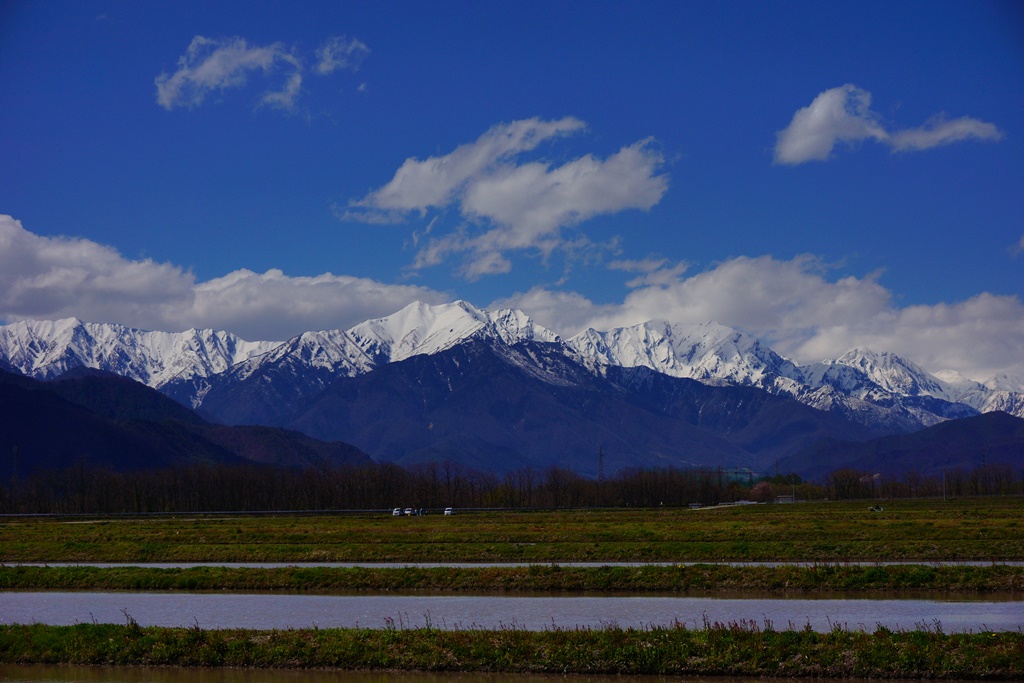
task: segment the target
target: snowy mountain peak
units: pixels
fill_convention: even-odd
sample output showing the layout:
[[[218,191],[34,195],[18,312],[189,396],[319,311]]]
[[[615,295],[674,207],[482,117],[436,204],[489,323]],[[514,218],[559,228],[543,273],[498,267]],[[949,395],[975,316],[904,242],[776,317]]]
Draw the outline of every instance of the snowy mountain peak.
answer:
[[[972,387],[980,383],[966,377],[959,372],[954,370],[941,370],[933,373],[935,377],[947,386],[960,387]]]
[[[1024,376],[1003,374],[998,374],[984,382],[984,386],[990,390],[995,391],[1000,391],[1024,393]]]
[[[531,318],[521,311],[513,309],[502,309],[489,314],[490,321],[494,324],[500,337],[505,343],[513,344],[523,341],[558,342],[562,340],[560,336],[534,322]]]
[[[776,354],[755,338],[719,323],[677,324],[654,320],[637,325],[600,332],[590,329],[568,340],[567,344],[588,362],[629,367],[646,367],[671,376],[689,378],[711,383],[735,383],[766,388],[775,382],[777,376],[787,377],[792,374],[792,364]]]
[[[530,318],[520,311],[504,310],[490,313],[461,300],[449,304],[433,305],[416,302],[391,315],[364,322],[349,329],[348,333],[368,356],[391,362],[402,360],[416,355],[437,353],[473,338],[492,338],[511,345],[523,340],[558,341],[558,336],[533,322]]]
[[[869,349],[855,348],[837,359],[836,363],[856,368],[864,373],[876,385],[886,391],[905,396],[932,396],[938,398],[949,399],[949,393],[940,380],[915,364],[893,353],[887,352],[875,352]]]
[[[485,313],[463,301],[448,304],[432,305],[416,302],[391,315],[367,321],[349,329],[348,333],[369,356],[382,358],[389,362],[399,361],[414,355],[436,353],[472,336],[491,322]]]

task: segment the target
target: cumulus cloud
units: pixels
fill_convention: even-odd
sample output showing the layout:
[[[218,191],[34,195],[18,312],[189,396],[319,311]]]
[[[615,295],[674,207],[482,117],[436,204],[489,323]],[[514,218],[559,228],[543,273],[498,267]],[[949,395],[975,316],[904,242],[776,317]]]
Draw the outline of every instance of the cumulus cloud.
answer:
[[[871,110],[871,93],[850,83],[821,93],[809,105],[796,111],[787,129],[778,132],[774,154],[775,163],[795,165],[814,160],[823,161],[829,159],[837,143],[853,144],[866,140],[873,140],[889,146],[894,151],[920,151],[968,139],[985,140],[999,140],[1003,135],[994,124],[967,117],[949,120],[944,113],[933,117],[921,127],[890,131],[882,124],[880,115]]]
[[[422,213],[429,209],[445,207],[457,200],[457,195],[463,192],[477,178],[484,177],[496,167],[518,154],[535,149],[541,143],[552,138],[577,132],[586,127],[584,123],[571,116],[555,121],[545,121],[535,118],[495,126],[479,137],[475,142],[461,145],[449,154],[424,160],[410,158],[405,161],[386,185],[370,193],[362,199],[350,202],[342,218],[372,222],[403,220],[409,212],[416,211]]]
[[[762,338],[781,353],[803,364],[836,357],[857,346],[896,352],[933,371],[951,368],[982,382],[998,372],[1024,373],[1020,349],[1024,347],[1024,306],[1016,297],[981,294],[962,302],[898,307],[891,292],[879,283],[877,274],[831,278],[832,269],[815,257],[805,255],[784,261],[767,256],[734,258],[690,276],[682,274],[655,282],[638,281],[621,303],[599,305],[580,295],[537,288],[494,303],[521,308],[540,322],[566,337],[588,328],[606,329],[637,324],[653,319],[695,324],[713,320]]]
[[[169,312],[192,300],[194,277],[179,267],[147,260],[126,261],[115,249],[80,238],[42,237],[25,230],[20,223],[9,216],[0,215],[0,316],[6,319],[33,318],[88,317],[92,319],[122,321],[135,318],[156,321]]]
[[[261,274],[243,269],[197,285],[195,289],[195,301],[186,314],[192,326],[227,328],[247,338],[265,338],[284,339],[306,330],[327,329],[345,329],[365,320],[390,314],[415,301],[437,304],[451,301],[449,296],[425,287],[387,284],[370,279],[327,273],[310,277],[286,275],[276,268]]]
[[[493,301],[487,308],[494,310],[509,308],[521,310],[529,314],[535,321],[566,338],[591,327],[597,320],[617,319],[617,313],[621,311],[621,304],[598,304],[580,293],[569,291],[553,290],[540,285],[527,291]]]
[[[883,309],[864,319],[835,323],[815,330],[815,334],[795,349],[797,353],[810,357],[829,351],[829,357],[840,347],[850,348],[855,346],[894,351],[932,371],[951,369],[978,381],[984,381],[999,373],[1018,375],[1024,374],[1024,363],[1019,350],[1024,347],[1024,304],[1016,297],[983,293],[960,302]]]
[[[851,84],[821,92],[811,104],[797,111],[788,127],[778,133],[775,154],[776,163],[797,164],[812,160],[824,160],[828,158],[837,142],[853,143],[866,139],[884,140],[889,136],[878,122],[879,116],[870,110],[871,94]]]
[[[260,105],[292,111],[302,88],[305,62],[296,49],[277,43],[264,46],[250,45],[243,37],[217,39],[195,36],[183,55],[178,59],[178,68],[173,74],[163,73],[155,79],[158,104],[168,110],[180,107],[193,108],[202,104],[210,93],[245,86],[251,74],[258,74],[264,77],[281,79],[279,88],[265,91],[259,99]],[[360,40],[334,36],[316,51],[318,73],[325,75],[340,69],[355,70],[370,51]]]
[[[291,277],[276,269],[260,274],[243,269],[205,282],[197,282],[193,274],[173,264],[127,259],[110,247],[83,238],[45,237],[30,233],[13,217],[0,215],[0,320],[78,318],[89,321],[114,322],[141,328],[174,331],[192,327],[226,329],[251,340],[282,340],[306,330],[346,328],[373,317],[389,314],[416,300],[440,304],[451,297],[425,287],[386,284],[369,279],[327,273],[311,277]]]
[[[556,249],[570,250],[593,246],[586,238],[569,240],[562,231],[597,216],[632,209],[647,210],[659,202],[667,189],[668,177],[660,172],[664,160],[649,139],[626,146],[604,160],[589,154],[555,167],[545,161],[525,161],[520,156],[548,140],[582,131],[586,124],[572,116],[550,122],[535,118],[495,126],[471,143],[463,144],[445,156],[406,160],[388,183],[338,212],[342,219],[373,223],[400,222],[411,216],[455,207],[466,222],[455,231],[433,239],[417,253],[413,268],[437,265],[455,253],[467,255],[460,273],[471,279],[488,274],[507,272],[511,267],[507,253],[534,249],[546,258]]]

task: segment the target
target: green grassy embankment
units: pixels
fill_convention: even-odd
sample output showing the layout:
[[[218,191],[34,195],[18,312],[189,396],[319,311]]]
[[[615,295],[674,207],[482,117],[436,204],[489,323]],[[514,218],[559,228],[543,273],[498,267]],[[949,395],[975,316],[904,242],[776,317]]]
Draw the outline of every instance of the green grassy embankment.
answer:
[[[207,631],[196,628],[141,628],[129,618],[127,625],[0,626],[0,662],[138,666],[379,669],[388,670],[639,674],[982,679],[1020,680],[1024,675],[1024,633],[945,634],[935,630],[855,632],[836,629],[825,634],[799,630],[778,631],[755,624],[708,625],[702,629],[673,627],[638,630],[614,628],[595,630],[436,630],[311,629],[279,631],[223,630]]]
[[[879,565],[871,566],[839,565],[760,567],[695,564],[675,566],[597,567],[566,567],[555,565],[532,565],[527,567],[325,568],[321,567],[241,568],[208,566],[187,568],[0,566],[0,590],[43,590],[254,591],[387,593],[392,592],[563,592],[697,594],[748,592],[783,594],[836,592],[851,593],[964,593],[995,592],[1024,594],[1024,567],[1003,565],[981,566]]]

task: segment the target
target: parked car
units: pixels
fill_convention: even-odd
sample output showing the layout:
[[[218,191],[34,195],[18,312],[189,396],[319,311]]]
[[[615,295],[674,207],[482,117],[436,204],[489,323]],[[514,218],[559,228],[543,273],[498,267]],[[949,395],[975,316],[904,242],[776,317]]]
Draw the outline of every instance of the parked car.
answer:
[[[408,516],[412,516],[414,512],[412,507],[411,509],[411,507],[405,509],[405,515]]]
[[[402,512],[401,508],[394,508],[391,515],[395,516],[401,516]]]
[[[451,507],[446,507],[444,511],[444,515],[453,515],[455,510]]]

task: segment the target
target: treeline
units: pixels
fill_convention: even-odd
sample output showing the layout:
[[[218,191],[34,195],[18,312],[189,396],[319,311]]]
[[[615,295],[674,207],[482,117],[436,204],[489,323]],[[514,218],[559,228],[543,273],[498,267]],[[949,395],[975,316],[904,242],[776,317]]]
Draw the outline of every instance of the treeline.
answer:
[[[300,511],[407,508],[434,510],[450,506],[465,508],[593,507],[640,507],[712,505],[742,501],[774,502],[784,497],[799,500],[879,499],[952,496],[1024,494],[1022,474],[1005,465],[984,466],[971,471],[953,470],[940,476],[922,476],[912,473],[892,478],[845,468],[832,473],[825,483],[804,482],[794,474],[755,479],[752,473],[722,470],[628,469],[606,479],[588,479],[566,468],[522,469],[502,475],[477,471],[451,462],[436,462],[406,467],[391,464],[298,470],[266,466],[199,465],[169,469],[120,472],[94,467],[83,460],[64,470],[39,472],[0,484],[0,514],[159,513],[245,511]]]
[[[1010,495],[1024,493],[1024,469],[1016,472],[1009,464],[982,465],[970,471],[957,468],[940,473],[924,476],[915,471],[910,471],[900,475],[885,476],[848,468],[835,471],[829,475],[827,486],[830,497],[837,499],[878,498],[909,498],[920,497]]]
[[[589,480],[568,469],[553,467],[543,471],[527,468],[501,475],[480,472],[449,461],[401,467],[394,464],[306,469],[286,469],[268,466],[197,465],[170,469],[121,472],[90,466],[84,461],[64,470],[39,472],[25,478],[9,481],[0,490],[0,512],[9,514],[146,513],[221,511],[325,510],[406,508],[433,509],[448,507],[491,508],[685,505],[690,503],[715,504],[740,497],[745,489],[724,470],[631,470],[604,481]]]

